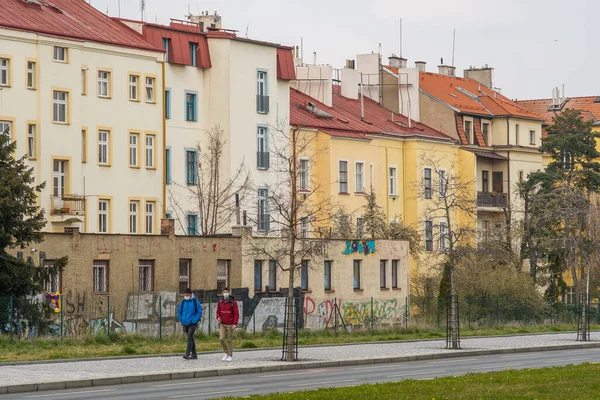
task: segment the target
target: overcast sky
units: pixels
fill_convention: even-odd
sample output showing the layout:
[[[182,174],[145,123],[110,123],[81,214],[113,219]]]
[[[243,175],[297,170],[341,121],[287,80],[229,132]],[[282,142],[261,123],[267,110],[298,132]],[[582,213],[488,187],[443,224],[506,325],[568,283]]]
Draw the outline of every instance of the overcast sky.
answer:
[[[427,70],[436,72],[442,56],[446,65],[452,61],[452,32],[456,28],[456,43],[455,62],[460,77],[464,68],[487,64],[494,67],[494,86],[501,88],[502,93],[513,99],[544,98],[551,97],[552,87],[565,84],[566,96],[600,95],[600,57],[598,33],[600,28],[592,32],[600,14],[600,1],[596,0],[369,0],[213,0],[209,1],[181,0],[146,0],[146,21],[168,24],[170,18],[184,19],[189,8],[194,15],[202,11],[217,12],[223,17],[223,28],[240,30],[239,35],[251,38],[279,43],[290,46],[299,45],[302,37],[304,44],[304,62],[312,62],[312,52],[317,51],[317,62],[341,68],[346,58],[355,58],[356,54],[376,52],[381,42],[383,58],[400,51],[400,17],[403,21],[403,55],[412,67],[417,60],[427,61]],[[140,0],[121,0],[121,18],[140,19]],[[108,9],[110,15],[117,16],[119,0],[91,0],[92,5],[104,12]]]

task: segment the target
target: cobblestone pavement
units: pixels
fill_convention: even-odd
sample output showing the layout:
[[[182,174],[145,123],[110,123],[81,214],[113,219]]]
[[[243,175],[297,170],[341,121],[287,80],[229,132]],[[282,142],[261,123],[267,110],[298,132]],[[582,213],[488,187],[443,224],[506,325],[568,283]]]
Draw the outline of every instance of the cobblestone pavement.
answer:
[[[51,382],[121,377],[127,376],[237,368],[275,366],[287,363],[280,361],[281,350],[270,349],[235,352],[233,362],[227,363],[221,361],[222,354],[201,354],[198,360],[185,360],[180,356],[172,356],[84,361],[75,361],[56,363],[13,365],[0,366],[0,386],[17,385]],[[420,341],[305,347],[299,349],[300,362],[333,361],[386,358],[454,353],[458,350],[445,350],[445,340],[424,340]],[[462,349],[468,351],[521,349],[584,344],[576,341],[576,332],[567,333],[494,337],[461,338]],[[591,341],[600,341],[600,332],[591,332]]]

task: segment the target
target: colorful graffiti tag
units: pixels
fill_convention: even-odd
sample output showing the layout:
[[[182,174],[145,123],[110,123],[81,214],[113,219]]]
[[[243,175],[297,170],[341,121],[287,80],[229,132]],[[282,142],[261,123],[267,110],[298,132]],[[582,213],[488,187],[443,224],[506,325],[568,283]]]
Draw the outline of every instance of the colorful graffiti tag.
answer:
[[[346,249],[341,253],[345,255],[358,254],[362,254],[367,255],[375,253],[375,241],[373,240],[364,241],[356,240],[346,241]]]

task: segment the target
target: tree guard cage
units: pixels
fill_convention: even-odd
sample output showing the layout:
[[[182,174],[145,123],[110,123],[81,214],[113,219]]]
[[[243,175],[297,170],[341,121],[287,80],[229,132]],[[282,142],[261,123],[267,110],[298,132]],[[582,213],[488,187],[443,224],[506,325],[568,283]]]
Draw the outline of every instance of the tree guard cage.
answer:
[[[287,357],[288,347],[287,343],[288,331],[288,324],[289,318],[293,318],[293,328],[294,330],[293,335],[294,339],[292,347],[293,361],[298,361],[298,348],[299,336],[300,314],[300,298],[294,298],[293,300],[292,315],[288,315],[288,303],[289,299],[286,297],[284,309],[283,333],[282,352],[281,361],[287,361]]]
[[[590,305],[590,301],[591,299],[589,293],[582,293],[580,295],[578,307],[578,326],[577,341],[590,341],[590,324],[591,320]]]
[[[446,349],[461,349],[460,340],[460,325],[459,316],[458,295],[446,295],[446,315],[447,319],[446,324]]]

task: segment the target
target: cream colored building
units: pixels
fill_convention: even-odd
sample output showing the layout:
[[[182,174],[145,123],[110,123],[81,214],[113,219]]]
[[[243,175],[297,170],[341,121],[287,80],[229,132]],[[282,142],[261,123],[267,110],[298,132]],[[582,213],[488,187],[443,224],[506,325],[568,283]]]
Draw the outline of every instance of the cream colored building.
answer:
[[[163,173],[162,154],[164,143],[162,124],[162,51],[155,48],[136,33],[101,13],[86,3],[57,0],[52,7],[44,3],[39,5],[7,0],[1,0],[0,6],[0,60],[5,80],[0,82],[0,127],[10,127],[12,138],[17,141],[17,158],[27,154],[27,163],[34,168],[36,183],[46,182],[46,186],[39,197],[39,204],[47,211],[46,231],[60,232],[67,228],[78,228],[81,232],[157,234],[163,211],[164,198],[161,178]]]

